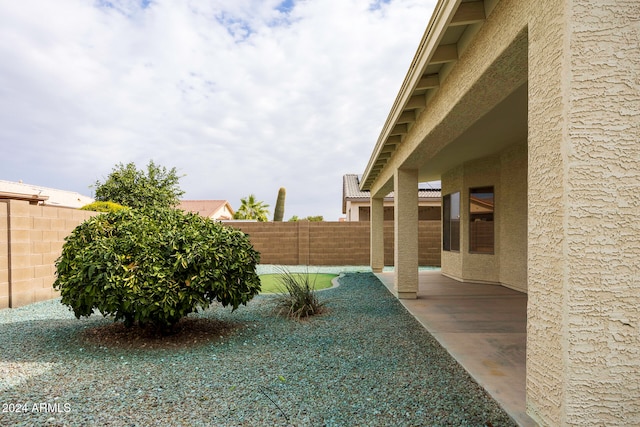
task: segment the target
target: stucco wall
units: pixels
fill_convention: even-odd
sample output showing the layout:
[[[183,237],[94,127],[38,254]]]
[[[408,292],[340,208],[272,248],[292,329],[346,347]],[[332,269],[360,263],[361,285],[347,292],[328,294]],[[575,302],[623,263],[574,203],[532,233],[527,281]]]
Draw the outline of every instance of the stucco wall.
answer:
[[[462,281],[498,283],[523,292],[527,292],[527,269],[526,265],[527,243],[527,147],[525,141],[521,141],[497,154],[464,164],[449,171],[442,176],[443,195],[459,191],[461,195],[461,252],[442,251],[442,272],[448,276]],[[495,246],[493,254],[479,254],[469,253],[469,189],[484,186],[493,186],[495,194],[494,227]]]
[[[462,270],[463,266],[462,253],[463,248],[461,245],[461,251],[442,251],[441,260],[442,265],[441,268],[442,273],[460,281],[463,275]],[[442,175],[441,181],[442,193],[443,196],[457,192],[461,192],[461,204],[463,199],[462,190],[464,187],[463,175],[464,167],[461,165]],[[463,223],[462,214],[463,216],[463,209],[461,205],[461,227]],[[461,229],[460,233],[462,236],[463,230]],[[440,247],[442,247],[442,242],[440,242]]]
[[[374,196],[390,190],[397,168],[421,168],[447,151],[465,155],[478,148],[471,143],[460,150],[452,149],[461,136],[511,92],[528,79],[527,130],[527,285],[528,289],[527,366],[527,412],[542,426],[640,425],[640,219],[640,81],[637,74],[640,61],[640,3],[636,0],[499,0],[484,3],[495,7],[439,87],[370,188]],[[461,190],[462,213],[466,215],[465,173],[452,164],[442,174],[443,194]],[[463,243],[460,254],[443,252],[442,269],[454,276],[464,277],[466,269]],[[524,257],[516,237],[505,239],[507,220],[499,225],[500,267],[514,246],[518,249],[512,261]],[[515,209],[525,203],[520,197],[512,207],[497,206],[496,221],[505,215],[517,217]],[[497,199],[517,193],[524,183],[520,174],[512,189],[495,194]],[[502,281],[519,281],[524,276],[521,270],[499,275]],[[498,184],[503,189],[510,177],[502,175]]]
[[[499,225],[502,219],[501,213],[502,203],[506,202],[501,196],[500,179],[501,170],[500,157],[498,154],[475,161],[466,163],[463,169],[463,188],[461,194],[461,236],[462,240],[461,253],[463,259],[462,264],[462,280],[469,281],[499,283],[500,277],[500,229]],[[469,252],[469,198],[470,188],[494,186],[494,254],[475,254]]]
[[[593,0],[576,2],[549,1],[532,17],[530,53],[530,112],[529,233],[531,244],[529,250],[530,287],[536,291],[530,297],[528,340],[528,387],[530,411],[546,425],[556,422],[567,425],[640,425],[640,266],[640,220],[639,163],[640,84],[638,79],[640,2],[629,0]]]
[[[499,191],[496,195],[498,207],[496,213],[497,220],[496,228],[500,237],[499,242],[499,282],[506,286],[527,293],[527,233],[528,229],[527,216],[527,167],[528,161],[526,140],[500,153],[501,170]]]
[[[222,209],[215,213],[214,218],[215,219],[223,220],[227,220],[233,218],[233,213],[230,209],[230,207],[226,204],[225,204]]]
[[[593,417],[613,424],[614,420],[623,420],[630,425],[640,425],[640,285],[640,92],[640,1],[597,1],[593,0],[574,4],[570,15],[572,92],[568,127],[567,182],[570,193],[566,236],[570,266],[568,326],[573,333],[568,334],[568,358],[573,361],[566,387],[572,391],[567,400],[567,421],[583,420]],[[583,365],[592,365],[595,372],[584,372]],[[601,311],[601,301],[606,301],[606,311]]]
[[[529,117],[528,232],[529,243],[528,252],[529,275],[527,342],[527,412],[541,424],[550,426],[555,421],[557,426],[565,423],[563,396],[565,373],[563,349],[563,334],[569,332],[563,329],[564,298],[563,281],[565,272],[563,262],[564,252],[563,219],[566,208],[563,195],[563,155],[562,140],[564,133],[562,97],[564,88],[562,80],[564,40],[566,29],[564,23],[568,17],[564,10],[563,1],[545,1],[537,14],[531,17],[529,44]]]

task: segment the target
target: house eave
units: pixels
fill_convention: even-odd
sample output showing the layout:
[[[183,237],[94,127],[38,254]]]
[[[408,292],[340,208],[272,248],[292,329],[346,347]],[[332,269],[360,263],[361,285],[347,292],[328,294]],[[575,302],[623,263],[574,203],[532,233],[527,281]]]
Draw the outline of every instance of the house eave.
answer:
[[[420,114],[425,110],[429,97],[436,91],[444,79],[443,64],[456,63],[459,53],[457,44],[445,39],[445,33],[451,27],[464,27],[459,31],[462,35],[469,26],[483,22],[485,18],[485,0],[439,0],[437,4],[397,96],[380,134],[368,163],[360,181],[360,189],[364,191],[371,190],[374,183],[401,144]],[[433,74],[428,70],[439,70]]]

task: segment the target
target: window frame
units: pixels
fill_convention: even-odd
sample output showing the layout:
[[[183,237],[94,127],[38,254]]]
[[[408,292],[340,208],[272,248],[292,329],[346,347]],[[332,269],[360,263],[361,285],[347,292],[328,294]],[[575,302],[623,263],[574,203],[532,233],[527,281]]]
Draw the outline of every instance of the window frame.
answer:
[[[460,214],[461,210],[460,203],[461,199],[459,191],[447,194],[442,197],[442,251],[451,252],[460,252],[461,241],[460,224]]]

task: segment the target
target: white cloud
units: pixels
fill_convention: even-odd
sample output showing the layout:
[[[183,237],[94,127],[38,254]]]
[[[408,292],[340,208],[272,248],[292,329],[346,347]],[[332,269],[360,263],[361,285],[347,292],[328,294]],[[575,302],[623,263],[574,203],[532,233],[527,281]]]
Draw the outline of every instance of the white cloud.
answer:
[[[432,12],[434,0],[301,0],[297,1],[227,0],[109,0],[90,1],[78,0],[22,0],[18,2],[0,0],[0,135],[0,144],[12,161],[3,163],[0,179],[17,180],[90,194],[89,185],[107,175],[116,163],[133,161],[142,167],[151,159],[164,166],[177,168],[186,175],[181,182],[188,198],[224,198],[237,208],[240,198],[252,193],[273,206],[279,186],[287,187],[286,217],[322,214],[331,221],[340,217],[342,174],[362,172]]]

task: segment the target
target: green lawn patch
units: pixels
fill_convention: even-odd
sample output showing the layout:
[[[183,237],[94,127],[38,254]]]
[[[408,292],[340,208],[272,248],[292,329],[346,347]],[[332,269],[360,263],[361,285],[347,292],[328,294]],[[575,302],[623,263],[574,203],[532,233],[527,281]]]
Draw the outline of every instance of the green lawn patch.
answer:
[[[261,281],[261,293],[280,293],[286,290],[280,282],[281,274],[277,273],[275,274],[264,274],[259,276]],[[333,286],[331,281],[338,275],[325,273],[319,273],[315,274],[311,273],[308,281],[313,285],[313,289],[317,290],[329,288]],[[295,276],[302,276],[308,273],[291,273]]]

